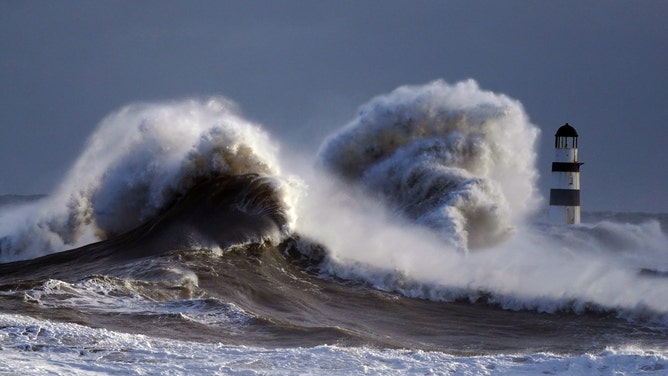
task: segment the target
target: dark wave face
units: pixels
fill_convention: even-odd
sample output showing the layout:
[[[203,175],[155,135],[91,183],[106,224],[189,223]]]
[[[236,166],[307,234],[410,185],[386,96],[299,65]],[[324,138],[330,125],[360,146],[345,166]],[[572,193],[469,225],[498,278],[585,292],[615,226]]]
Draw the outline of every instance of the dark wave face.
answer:
[[[232,103],[222,98],[213,98],[205,101],[195,100],[154,104],[136,104],[127,106],[106,117],[89,139],[82,153],[58,186],[50,195],[29,205],[2,212],[7,221],[0,220],[0,261],[4,262],[30,258],[79,247],[102,240],[111,239],[155,218],[167,209],[169,205],[202,181],[248,174],[272,176],[282,192],[284,202],[289,203],[290,187],[280,180],[280,171],[276,158],[276,147],[263,130],[238,115]]]
[[[279,244],[282,240],[288,219],[280,192],[272,178],[255,174],[221,177],[196,183],[184,196],[177,199],[161,213],[141,226],[106,241],[99,242],[76,249],[49,255],[29,261],[0,264],[3,275],[13,274],[31,276],[42,266],[48,271],[44,276],[52,276],[73,271],[65,264],[78,268],[101,268],[97,272],[104,273],[105,268],[113,267],[112,262],[120,262],[158,256],[174,250],[193,249],[225,249],[246,244]],[[90,266],[86,261],[94,261]],[[20,267],[25,264],[33,267]]]

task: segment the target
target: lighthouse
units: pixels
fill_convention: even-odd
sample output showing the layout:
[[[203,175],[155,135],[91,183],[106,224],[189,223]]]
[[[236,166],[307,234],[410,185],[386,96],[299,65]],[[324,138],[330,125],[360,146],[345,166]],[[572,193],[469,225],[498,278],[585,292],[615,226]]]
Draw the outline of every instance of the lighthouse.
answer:
[[[578,162],[578,152],[577,148],[578,140],[578,132],[567,123],[558,129],[555,135],[555,158],[552,164],[549,217],[552,222],[563,224],[580,224],[580,186],[579,171],[582,164]]]

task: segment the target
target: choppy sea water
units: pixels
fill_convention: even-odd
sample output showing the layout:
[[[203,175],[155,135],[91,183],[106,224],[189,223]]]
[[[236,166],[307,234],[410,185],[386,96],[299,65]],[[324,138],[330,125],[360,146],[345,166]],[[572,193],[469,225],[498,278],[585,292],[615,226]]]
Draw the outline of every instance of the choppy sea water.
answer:
[[[505,374],[666,374],[668,359],[668,214],[585,212],[581,226],[547,224],[539,214],[542,200],[536,191],[535,140],[537,133],[518,101],[479,89],[472,80],[451,86],[439,81],[420,87],[405,87],[370,101],[348,125],[325,141],[315,162],[279,153],[274,141],[262,128],[243,119],[224,98],[128,106],[105,118],[59,187],[47,196],[2,196],[0,209],[0,373],[7,374]]]

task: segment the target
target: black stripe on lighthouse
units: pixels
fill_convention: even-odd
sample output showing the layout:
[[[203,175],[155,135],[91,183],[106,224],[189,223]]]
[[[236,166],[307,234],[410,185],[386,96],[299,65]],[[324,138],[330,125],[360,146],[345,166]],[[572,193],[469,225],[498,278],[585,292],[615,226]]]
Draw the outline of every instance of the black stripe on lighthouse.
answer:
[[[580,190],[562,189],[550,189],[550,205],[555,206],[580,206]]]
[[[553,162],[552,165],[552,172],[579,172],[581,164],[583,163],[571,162]]]

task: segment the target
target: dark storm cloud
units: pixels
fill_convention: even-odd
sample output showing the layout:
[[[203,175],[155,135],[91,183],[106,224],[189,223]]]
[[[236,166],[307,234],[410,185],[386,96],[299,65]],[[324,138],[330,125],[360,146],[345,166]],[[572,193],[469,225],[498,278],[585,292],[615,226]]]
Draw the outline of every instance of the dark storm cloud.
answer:
[[[583,210],[628,210],[667,211],[668,174],[659,167],[668,157],[665,147],[668,91],[668,30],[663,18],[668,12],[666,2],[464,2],[418,1],[315,2],[307,1],[170,2],[160,1],[32,2],[0,1],[0,193],[49,192],[82,148],[85,140],[103,116],[128,102],[220,93],[240,103],[246,116],[262,123],[281,143],[313,153],[325,136],[351,119],[359,105],[402,84],[420,84],[440,77],[450,82],[474,77],[482,88],[505,93],[521,101],[534,122],[542,129],[539,165],[542,191],[547,192],[553,132],[566,121],[576,126],[581,138]]]

